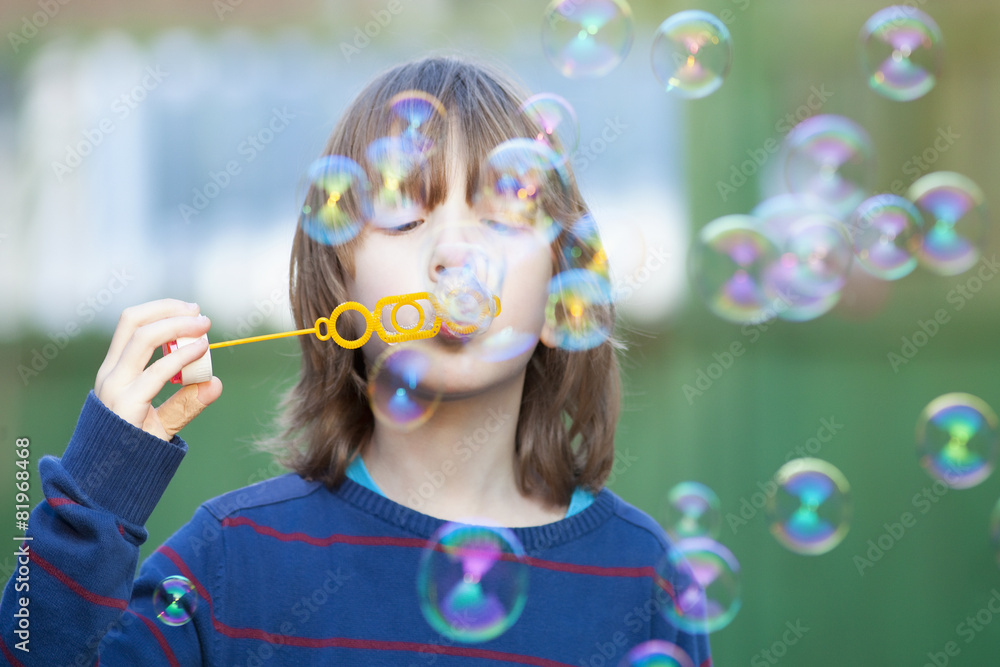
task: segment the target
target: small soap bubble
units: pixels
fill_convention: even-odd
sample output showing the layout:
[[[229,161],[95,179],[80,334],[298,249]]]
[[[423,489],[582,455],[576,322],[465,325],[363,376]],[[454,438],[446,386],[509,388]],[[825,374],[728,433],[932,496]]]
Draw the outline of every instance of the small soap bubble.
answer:
[[[836,218],[845,219],[870,193],[874,177],[874,153],[870,136],[861,126],[846,117],[834,115],[818,115],[804,121],[793,128],[785,138],[781,154],[787,187],[791,193],[808,195],[825,205]]]
[[[701,98],[715,92],[722,84],[732,64],[733,48],[729,32],[724,23],[712,14],[698,10],[686,10],[671,16],[660,25],[655,35],[652,50],[652,68],[657,78],[667,91],[685,98]]]
[[[500,636],[518,620],[526,602],[529,574],[522,545],[513,533],[506,528],[448,523],[436,532],[424,550],[419,567],[417,585],[422,613],[433,628],[450,639],[467,643],[485,642]]]
[[[561,249],[562,260],[559,266],[569,269],[585,269],[606,278],[610,276],[610,264],[596,222],[590,213],[586,213],[568,227]]]
[[[649,640],[631,649],[619,664],[619,667],[696,667],[687,653],[682,649],[674,644],[660,640]]]
[[[784,234],[775,239],[781,255],[769,274],[769,286],[778,296],[777,316],[790,321],[807,321],[826,313],[838,302],[853,259],[853,249],[847,230],[839,220],[823,213],[809,213],[789,222]]]
[[[769,275],[778,257],[778,250],[770,238],[760,230],[754,217],[740,215],[730,215],[716,219],[701,229],[692,246],[689,256],[689,272],[693,285],[709,309],[721,318],[738,323],[759,322],[768,319],[773,297],[769,289],[770,279]]]
[[[741,607],[741,580],[739,563],[726,547],[708,538],[693,538],[678,542],[665,558],[664,563],[657,567],[658,579],[665,580],[658,585],[672,587],[671,602],[664,605],[663,612],[669,623],[683,631],[693,633],[710,633],[720,630],[730,624]]]
[[[925,13],[913,7],[899,6],[889,6],[875,13],[863,26],[859,35],[861,63],[870,87],[879,94],[896,101],[910,101],[923,96],[933,88],[940,74],[943,56],[943,38],[938,25]]]
[[[918,419],[916,431],[917,450],[922,464],[931,476],[956,489],[964,489],[978,485],[992,473],[1000,446],[1000,433],[997,416],[990,406],[975,396],[963,393],[950,393],[936,398],[924,408]]]
[[[355,237],[372,216],[372,201],[369,181],[363,169],[356,162],[346,157],[331,154],[314,161],[310,167],[307,175],[310,187],[300,220],[303,231],[315,241],[328,245],[339,245]]]
[[[563,349],[574,351],[590,349],[601,345],[610,335],[613,325],[611,314],[612,294],[610,284],[605,277],[585,269],[571,269],[559,273],[551,279],[548,291],[549,295],[546,310],[546,321],[553,329],[556,345]]]
[[[893,194],[880,194],[865,200],[852,215],[848,230],[852,237],[855,257],[862,268],[872,275],[883,280],[896,280],[910,274],[917,265],[916,254],[921,243],[924,221],[918,209],[908,200]]]
[[[664,516],[664,525],[668,534],[676,540],[699,537],[717,538],[722,521],[719,497],[708,487],[697,482],[689,482],[679,483],[668,492]]]
[[[923,176],[910,186],[906,196],[924,213],[925,227],[922,243],[917,250],[917,259],[921,265],[937,274],[947,276],[957,275],[971,268],[979,260],[989,224],[983,191],[971,179],[953,172],[936,172]]]
[[[369,372],[368,391],[370,405],[375,417],[382,423],[396,430],[407,431],[417,428],[429,419],[441,401],[442,392],[427,386],[425,381],[431,368],[430,359],[418,349],[411,346],[390,346],[378,358]]]
[[[571,157],[578,147],[580,131],[576,113],[570,104],[561,96],[551,93],[540,93],[529,98],[521,105],[520,110],[532,124],[540,128],[534,139],[543,143],[565,158]]]
[[[511,235],[522,234],[529,231],[539,236],[547,244],[559,234],[561,227],[549,212],[556,209],[568,191],[568,178],[563,159],[545,143],[525,138],[515,138],[502,143],[487,155],[480,170],[479,186],[475,198],[475,207],[485,219],[489,220],[495,232]]]
[[[811,458],[803,458],[790,461],[779,469],[772,482],[777,485],[775,492],[768,500],[767,509],[773,536],[784,546],[792,552],[805,555],[819,555],[830,551],[842,541],[849,530],[852,509],[849,483],[839,469],[823,460]]]
[[[366,150],[366,163],[374,178],[370,179],[373,191],[372,223],[378,227],[389,228],[405,224],[423,215],[423,202],[422,192],[425,158],[411,143],[398,137],[383,137],[372,142]]]
[[[432,152],[438,143],[437,139],[446,129],[446,111],[443,105],[435,96],[420,90],[409,90],[396,95],[388,102],[392,118],[389,135],[401,140],[408,148],[425,158]]]
[[[175,575],[163,579],[154,590],[153,597],[153,606],[158,620],[167,626],[180,626],[189,622],[195,614],[198,604],[198,594],[192,582],[183,576]]]
[[[572,78],[597,77],[605,75],[621,63],[630,50],[633,39],[633,21],[631,9],[625,0],[552,0],[545,10],[542,29],[542,46],[546,57],[564,76]]]

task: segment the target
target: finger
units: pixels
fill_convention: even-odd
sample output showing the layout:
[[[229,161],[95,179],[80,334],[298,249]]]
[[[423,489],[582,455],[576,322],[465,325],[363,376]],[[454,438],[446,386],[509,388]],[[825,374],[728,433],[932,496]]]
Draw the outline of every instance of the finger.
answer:
[[[164,344],[180,337],[200,337],[210,329],[211,322],[205,315],[194,317],[173,317],[152,322],[137,329],[127,344],[112,372],[120,374],[129,379],[138,377],[149,362],[154,352]]]
[[[170,317],[187,315],[194,316],[200,313],[200,307],[196,304],[187,303],[176,299],[168,298],[149,302],[126,308],[122,313],[115,331],[107,354],[98,372],[95,390],[99,390],[102,383],[111,370],[117,365],[123,351],[137,329],[152,322]]]
[[[208,352],[208,344],[204,338],[199,338],[189,344],[179,347],[176,351],[166,355],[156,361],[143,371],[128,384],[128,390],[129,400],[150,403],[168,382],[186,366],[200,358]],[[127,370],[122,373],[127,377]],[[113,375],[108,380],[112,381]]]
[[[221,382],[216,376],[206,382],[185,386],[174,394],[156,409],[157,416],[169,439],[188,424],[221,395],[223,387]]]

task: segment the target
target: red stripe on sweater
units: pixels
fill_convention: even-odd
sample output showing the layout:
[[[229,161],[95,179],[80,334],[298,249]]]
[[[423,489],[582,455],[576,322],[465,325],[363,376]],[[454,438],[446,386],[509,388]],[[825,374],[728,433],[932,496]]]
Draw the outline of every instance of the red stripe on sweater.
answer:
[[[163,652],[171,667],[180,667],[179,663],[176,658],[173,652],[158,626],[151,620],[140,614],[135,613],[132,609],[125,610],[138,618],[145,624],[147,628],[153,635]]]
[[[393,538],[381,536],[358,536],[337,534],[324,537],[317,537],[298,532],[290,533],[279,531],[269,526],[261,525],[246,517],[228,517],[222,520],[222,527],[247,526],[259,533],[286,542],[300,542],[323,547],[333,544],[346,544],[362,546],[390,546],[426,549],[428,541],[420,538]],[[616,567],[583,565],[550,561],[527,556],[522,559],[529,565],[540,568],[576,574],[616,577],[652,577],[655,573],[654,568],[648,566],[642,567]],[[500,557],[504,560],[516,560],[512,554],[504,554]]]
[[[77,505],[80,504],[68,498],[57,497],[55,498],[51,498],[45,499],[51,507],[56,507],[68,504]]]
[[[19,662],[16,658],[10,651],[4,642],[2,637],[0,637],[0,651],[7,659],[12,667],[24,667],[23,663]]]
[[[65,585],[89,603],[120,609],[125,609],[129,601],[100,595],[87,590],[55,566],[44,559],[34,550],[29,550],[29,556],[32,563],[37,563],[42,569]]]

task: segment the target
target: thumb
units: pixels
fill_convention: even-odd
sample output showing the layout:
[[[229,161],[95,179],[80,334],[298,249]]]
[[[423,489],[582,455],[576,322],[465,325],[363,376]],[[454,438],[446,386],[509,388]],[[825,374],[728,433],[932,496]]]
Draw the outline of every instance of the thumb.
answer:
[[[168,439],[181,430],[222,394],[222,382],[216,377],[212,377],[209,381],[185,386],[174,394],[156,409],[157,416],[166,434]]]

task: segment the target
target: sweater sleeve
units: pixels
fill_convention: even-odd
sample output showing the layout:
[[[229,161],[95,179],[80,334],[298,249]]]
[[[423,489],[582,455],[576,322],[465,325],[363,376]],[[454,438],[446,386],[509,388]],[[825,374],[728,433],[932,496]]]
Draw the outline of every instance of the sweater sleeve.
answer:
[[[687,608],[698,609],[700,613],[704,613],[705,593],[695,578],[689,565],[684,562],[678,568],[672,564],[673,559],[665,557],[656,567],[657,575],[654,579],[654,596],[660,613],[653,615],[651,626],[652,639],[666,641],[680,648],[690,658],[692,667],[712,667],[708,636],[706,632],[706,623],[696,614],[678,616],[675,610]],[[671,543],[669,550],[676,549]]]
[[[108,409],[90,391],[71,440],[61,458],[46,456],[39,461],[39,475],[44,498],[31,512],[18,566],[6,586],[0,605],[0,652],[10,664],[29,666],[100,666],[172,664],[201,665],[199,639],[203,634],[204,617],[181,627],[166,626],[155,619],[151,597],[158,573],[152,570],[140,585],[133,586],[140,547],[148,537],[145,524],[187,451],[187,444],[176,435],[169,443],[129,424]]]

